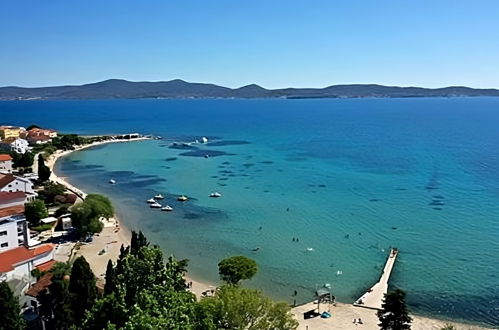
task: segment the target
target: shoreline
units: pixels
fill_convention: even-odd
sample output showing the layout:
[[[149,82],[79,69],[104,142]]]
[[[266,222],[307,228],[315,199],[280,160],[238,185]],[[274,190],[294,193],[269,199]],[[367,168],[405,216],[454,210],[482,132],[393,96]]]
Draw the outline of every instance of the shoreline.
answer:
[[[124,225],[119,216],[115,213],[113,218],[109,219],[104,223],[104,227],[101,233],[95,234],[93,242],[80,245],[78,249],[73,253],[73,256],[84,256],[95,275],[98,281],[103,283],[108,260],[112,260],[114,264],[119,257],[121,245],[128,246],[131,240],[131,230]],[[73,150],[62,151],[58,150],[45,161],[51,172],[50,180],[65,186],[66,189],[76,194],[81,201],[88,195],[85,192],[71,184],[65,177],[59,176],[54,171],[55,165],[59,159],[68,155],[74,152],[106,144],[115,143],[133,142],[149,140],[151,138],[144,137],[128,140],[109,140],[97,142],[77,147]],[[192,282],[191,290],[199,300],[204,291],[214,289],[216,284],[197,280],[187,273],[185,279],[187,283]]]
[[[126,246],[130,244],[131,230],[123,225],[116,213],[113,218],[106,222],[102,232],[95,235],[92,243],[82,244],[73,256],[81,255],[85,257],[97,278],[97,281],[103,283],[105,273],[108,260],[116,261],[119,255],[121,245]],[[304,320],[303,313],[317,308],[316,302],[312,301],[292,308],[291,311],[299,322],[298,330],[311,330],[328,329],[332,327],[344,329],[355,329],[359,327],[367,329],[377,329],[378,319],[374,310],[354,306],[347,303],[337,303],[330,308],[333,315],[330,319],[323,319],[319,317]],[[150,138],[143,137],[129,140],[107,140],[76,147],[72,150],[64,151],[57,151],[48,158],[46,162],[52,173],[50,179],[65,186],[69,190],[73,192],[81,199],[86,197],[86,193],[71,184],[63,177],[59,176],[53,171],[57,160],[74,152],[110,143],[131,142],[149,140]],[[479,325],[457,321],[444,320],[412,314],[409,315],[413,318],[411,325],[412,330],[438,330],[450,324],[454,326],[456,330],[472,330],[493,329]],[[217,286],[213,283],[196,279],[187,273],[185,279],[187,283],[192,282],[191,290],[199,300],[204,291],[211,290]],[[363,324],[353,323],[353,319],[362,319]],[[328,309],[321,307],[321,312]]]

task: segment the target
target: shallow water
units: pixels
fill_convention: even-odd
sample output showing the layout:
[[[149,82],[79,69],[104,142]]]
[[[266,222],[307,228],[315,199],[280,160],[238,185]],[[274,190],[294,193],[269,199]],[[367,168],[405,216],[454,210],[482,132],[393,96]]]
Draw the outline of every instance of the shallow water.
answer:
[[[112,197],[127,226],[142,230],[166,251],[190,260],[190,270],[198,278],[217,281],[217,261],[227,256],[241,253],[254,258],[260,266],[258,276],[247,284],[263,289],[267,294],[291,302],[293,290],[297,290],[299,301],[309,300],[316,285],[330,282],[339,301],[352,302],[377,280],[390,247],[397,246],[401,251],[390,283],[407,291],[411,310],[425,314],[467,319],[499,325],[499,152],[499,98],[457,98],[450,99],[258,100],[149,100],[0,102],[1,122],[24,125],[34,123],[64,131],[86,134],[121,133],[135,131],[163,136],[164,140],[109,145],[73,154],[58,163],[57,171],[85,190],[104,193]],[[166,202],[176,209],[170,213],[149,209],[144,201],[159,192],[167,196]],[[172,141],[191,141],[206,135],[211,143],[193,148],[170,148]],[[179,194],[187,194],[192,200],[182,204],[174,199]],[[209,193],[216,190],[223,194],[222,198],[210,198]],[[106,184],[111,177],[118,181],[116,185]]]

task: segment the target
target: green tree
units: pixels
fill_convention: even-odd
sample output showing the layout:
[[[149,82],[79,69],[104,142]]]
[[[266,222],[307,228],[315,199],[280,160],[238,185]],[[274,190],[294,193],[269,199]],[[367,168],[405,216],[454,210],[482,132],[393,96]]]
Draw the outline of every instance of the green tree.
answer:
[[[183,330],[194,329],[195,321],[195,296],[186,290],[176,291],[162,285],[156,285],[148,289],[142,290],[138,293],[136,304],[131,309],[129,319],[123,328],[132,330],[139,329],[162,329]]]
[[[264,296],[260,291],[243,288],[232,285],[225,285],[220,287],[214,297],[203,298],[197,305],[197,330],[205,329],[209,330],[222,329],[239,329],[258,330],[277,329],[284,330],[297,328],[298,323],[290,312],[290,309],[285,302],[274,302],[270,299]]]
[[[25,328],[25,323],[23,319],[20,314],[21,312],[18,299],[16,298],[6,282],[0,282],[0,329],[11,330],[21,330]]]
[[[66,190],[64,186],[58,183],[52,182],[53,181],[48,181],[43,184],[43,189],[39,191],[39,197],[45,201],[46,203],[50,204],[54,203],[54,200],[55,196],[60,195],[64,195]]]
[[[221,260],[218,265],[219,269],[219,273],[222,280],[230,284],[237,285],[241,280],[250,279],[257,273],[258,267],[255,261],[251,259],[244,256],[235,256]]]
[[[68,290],[70,294],[71,306],[75,320],[78,323],[83,320],[85,311],[91,309],[97,297],[97,293],[95,277],[88,263],[83,256],[79,256],[74,262],[72,267],[70,280]]]
[[[41,127],[34,124],[30,125],[25,129],[28,131],[32,129],[36,128],[40,129]]]
[[[70,303],[70,295],[68,290],[69,284],[69,274],[72,267],[67,263],[61,263],[59,262],[54,265],[50,271],[53,276],[51,280],[52,284],[45,290],[41,292],[37,298],[40,304],[39,312],[45,322],[48,329],[69,329],[74,324],[73,315]]]
[[[121,296],[113,293],[100,298],[96,301],[90,311],[88,312],[81,328],[90,330],[97,329],[120,328],[122,328],[129,317],[129,312]]]
[[[35,226],[39,225],[41,219],[48,217],[48,211],[46,207],[44,201],[40,200],[37,199],[33,201],[25,204],[25,216],[27,221],[33,226]]]
[[[399,289],[389,292],[385,296],[384,302],[382,305],[382,310],[378,311],[377,315],[380,321],[379,325],[382,330],[406,330],[411,328],[410,324],[412,320],[411,317],[409,317],[406,305],[405,296],[405,292]]]
[[[111,217],[114,213],[114,209],[109,199],[103,196],[95,194],[89,194],[83,202],[73,206],[70,210],[71,212],[72,225],[77,229],[82,237],[90,233],[97,233],[102,231],[103,225],[99,218],[102,217]]]
[[[21,154],[13,153],[13,167],[18,168],[27,168],[32,166],[34,162],[34,154],[28,151],[23,154]]]
[[[50,169],[45,165],[45,162],[43,156],[40,154],[38,157],[38,177],[41,182],[47,181],[50,177],[51,173]]]
[[[149,245],[149,243],[142,231],[139,231],[139,233],[132,231],[131,243],[130,248],[130,253],[136,255],[140,249],[141,248]]]
[[[116,292],[116,286],[114,269],[113,264],[111,260],[109,260],[107,265],[105,277],[105,282],[104,293],[107,295]]]

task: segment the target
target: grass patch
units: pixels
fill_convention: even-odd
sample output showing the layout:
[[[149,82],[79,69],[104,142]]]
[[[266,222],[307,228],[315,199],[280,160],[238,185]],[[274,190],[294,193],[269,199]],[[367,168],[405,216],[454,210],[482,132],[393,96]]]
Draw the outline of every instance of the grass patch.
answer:
[[[44,224],[34,227],[30,228],[36,231],[40,232],[44,231],[49,230],[52,228],[52,224]]]

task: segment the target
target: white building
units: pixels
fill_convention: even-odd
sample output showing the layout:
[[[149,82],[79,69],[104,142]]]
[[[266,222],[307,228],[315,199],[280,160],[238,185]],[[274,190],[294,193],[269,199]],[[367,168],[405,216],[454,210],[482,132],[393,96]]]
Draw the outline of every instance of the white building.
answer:
[[[19,138],[13,138],[11,137],[0,141],[0,149],[2,149],[8,151],[13,151],[17,153],[23,154],[28,151],[29,151],[29,145],[27,140]]]
[[[11,156],[7,154],[0,154],[0,173],[12,173],[13,167],[13,160]]]
[[[21,306],[26,305],[32,300],[23,294],[36,282],[36,278],[31,275],[31,271],[35,269],[48,270],[54,265],[54,244],[43,244],[30,249],[24,246],[15,248],[0,252],[0,282],[6,281],[16,297],[19,297]]]
[[[0,252],[3,251],[25,245],[29,242],[27,223],[24,214],[24,206],[26,195],[24,192],[0,192]]]
[[[7,218],[0,219],[0,252],[10,249],[25,245],[28,241],[28,233],[26,220],[24,215],[15,215]]]
[[[0,192],[19,192],[17,191],[23,192],[27,195],[26,198],[27,201],[31,201],[35,199],[38,195],[33,188],[33,183],[28,179],[10,174],[0,174]]]

